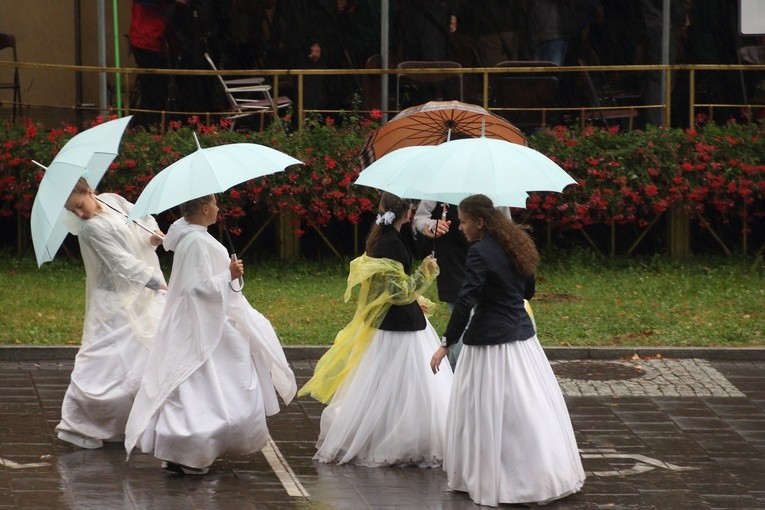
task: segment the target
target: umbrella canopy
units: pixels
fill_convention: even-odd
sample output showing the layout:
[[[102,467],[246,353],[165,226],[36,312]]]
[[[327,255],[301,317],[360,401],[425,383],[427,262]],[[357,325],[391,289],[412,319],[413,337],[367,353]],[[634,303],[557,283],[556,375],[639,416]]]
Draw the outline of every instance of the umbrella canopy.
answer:
[[[123,133],[132,117],[128,116],[100,124],[75,135],[63,146],[48,167],[35,162],[46,170],[34,200],[31,215],[31,230],[38,266],[53,259],[68,233],[63,223],[67,213],[64,206],[79,178],[84,176],[91,188],[95,189],[111,163],[116,158]]]
[[[385,155],[399,148],[424,145],[435,145],[460,138],[474,138],[482,136],[493,139],[498,139],[527,146],[527,142],[521,131],[505,119],[477,105],[454,101],[432,101],[403,110],[386,124],[369,135],[361,152],[362,167],[365,167]]]
[[[156,214],[188,201],[210,194],[219,193],[248,180],[282,171],[289,166],[303,163],[299,160],[266,146],[250,143],[237,143],[202,149],[195,134],[197,150],[170,165],[153,177],[137,200],[128,218],[132,219],[150,214]]]
[[[383,157],[361,172],[355,183],[380,189],[405,198],[437,201],[453,204],[457,204],[470,195],[483,194],[491,198],[495,206],[525,207],[529,192],[538,191],[562,192],[565,187],[576,182],[561,167],[541,153],[525,146],[504,141],[480,137],[446,142],[440,145],[402,148]]]

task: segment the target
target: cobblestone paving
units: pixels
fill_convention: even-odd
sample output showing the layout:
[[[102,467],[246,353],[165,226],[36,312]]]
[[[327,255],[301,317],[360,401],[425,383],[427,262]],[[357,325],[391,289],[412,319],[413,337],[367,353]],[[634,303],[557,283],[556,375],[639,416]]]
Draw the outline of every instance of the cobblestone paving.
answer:
[[[744,395],[735,387],[706,359],[685,359],[634,360],[624,361],[592,361],[560,360],[551,362],[565,396],[617,396],[676,397],[680,396],[697,397],[743,397]]]
[[[439,469],[393,468],[372,469],[349,465],[339,466],[319,464],[312,460],[323,406],[309,398],[299,399],[268,420],[273,444],[255,455],[218,459],[206,477],[186,477],[169,474],[159,469],[159,461],[150,455],[134,454],[128,464],[121,444],[110,444],[99,450],[82,450],[58,440],[53,434],[72,366],[72,362],[0,362],[0,509],[150,509],[259,510],[294,509],[329,510],[401,509],[478,510],[465,494],[448,491],[445,474]],[[552,361],[564,392],[588,479],[580,493],[549,506],[555,510],[626,509],[654,510],[711,509],[764,509],[765,500],[765,361],[713,361],[690,359]],[[300,385],[310,376],[316,361],[312,359],[291,360]]]

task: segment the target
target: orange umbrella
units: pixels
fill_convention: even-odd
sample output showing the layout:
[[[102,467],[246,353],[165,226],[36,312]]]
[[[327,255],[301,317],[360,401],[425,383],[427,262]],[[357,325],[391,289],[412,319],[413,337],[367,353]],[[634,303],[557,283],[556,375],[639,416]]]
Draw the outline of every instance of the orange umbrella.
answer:
[[[505,119],[477,105],[454,101],[432,101],[403,110],[386,124],[370,134],[360,154],[362,167],[366,167],[384,155],[402,147],[429,145],[437,145],[450,139],[475,138],[483,135],[488,138],[504,140],[526,146],[527,142],[521,131]]]

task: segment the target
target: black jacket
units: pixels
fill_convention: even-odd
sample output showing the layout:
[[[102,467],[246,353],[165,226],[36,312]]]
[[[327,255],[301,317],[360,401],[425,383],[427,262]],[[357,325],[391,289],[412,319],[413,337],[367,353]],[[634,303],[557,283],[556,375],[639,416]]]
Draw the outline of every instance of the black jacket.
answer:
[[[533,323],[525,309],[523,300],[532,298],[535,291],[535,275],[523,278],[516,273],[502,247],[494,238],[487,234],[479,241],[469,247],[465,267],[465,278],[444,335],[448,346],[456,343],[467,325],[463,340],[465,345],[490,345],[528,339],[535,334]],[[475,306],[474,316],[470,320],[470,311]]]
[[[416,301],[405,305],[391,305],[379,328],[380,330],[393,331],[419,331],[425,329],[426,323],[424,313]],[[382,229],[381,236],[370,255],[377,258],[386,258],[398,261],[403,265],[405,272],[410,273],[413,260],[412,254],[405,244],[401,234],[392,227],[388,226]]]
[[[446,219],[451,221],[451,226],[446,234],[434,240],[420,233],[417,234],[416,248],[418,257],[423,258],[434,250],[440,270],[437,280],[437,286],[439,300],[448,303],[454,303],[462,286],[464,271],[465,259],[469,245],[465,237],[459,230],[458,205],[450,205],[447,210]],[[442,204],[438,202],[430,214],[430,219],[440,219],[442,214]]]

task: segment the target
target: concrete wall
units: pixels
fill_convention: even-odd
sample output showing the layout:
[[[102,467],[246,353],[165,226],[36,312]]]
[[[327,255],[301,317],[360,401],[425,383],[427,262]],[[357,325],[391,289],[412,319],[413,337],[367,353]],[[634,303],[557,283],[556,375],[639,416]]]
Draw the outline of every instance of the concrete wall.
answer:
[[[24,62],[67,65],[75,65],[75,0],[0,0],[0,32],[11,33],[16,36],[18,60]],[[75,117],[74,108],[77,102],[76,89],[76,74],[73,70],[23,69],[19,70],[22,87],[22,101],[32,106],[23,113],[33,115],[34,119],[47,123],[64,120],[73,121]],[[80,0],[82,65],[99,66],[98,31],[99,27],[98,10],[99,2],[104,2],[104,25],[106,29],[106,66],[115,66],[114,17],[113,6],[114,0]],[[122,67],[135,67],[129,54],[126,35],[130,19],[130,0],[117,0],[118,7],[120,63]],[[99,74],[85,71],[82,75],[83,89],[83,103],[99,104]],[[0,100],[4,103],[0,112],[0,119],[10,119],[10,111],[7,104],[12,98],[10,91],[0,91]],[[13,69],[0,66],[0,81],[9,81]],[[115,78],[114,74],[106,74],[110,90],[114,90]],[[0,52],[0,60],[12,60],[10,50]],[[116,102],[113,94],[108,102]]]

